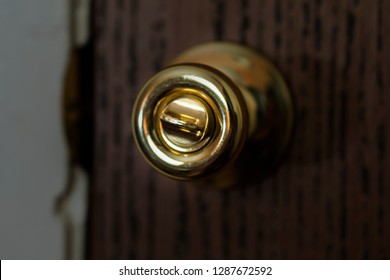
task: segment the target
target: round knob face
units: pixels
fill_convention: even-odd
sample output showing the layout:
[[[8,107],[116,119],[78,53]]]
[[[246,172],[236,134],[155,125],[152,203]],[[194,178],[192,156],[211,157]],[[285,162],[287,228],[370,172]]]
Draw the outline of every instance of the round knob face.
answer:
[[[134,107],[133,118],[134,132],[137,145],[147,160],[155,169],[164,174],[177,179],[193,179],[207,176],[222,168],[238,155],[247,137],[248,125],[248,117],[241,91],[227,76],[215,69],[202,65],[188,65],[184,64],[169,67],[159,72],[151,78],[141,91]]]
[[[199,97],[201,94],[195,90],[189,89],[179,89],[158,106],[155,114],[158,119],[159,117],[159,129],[157,130],[164,144],[170,149],[175,152],[182,153],[189,153],[197,151],[208,144],[214,132],[214,115],[209,105]]]

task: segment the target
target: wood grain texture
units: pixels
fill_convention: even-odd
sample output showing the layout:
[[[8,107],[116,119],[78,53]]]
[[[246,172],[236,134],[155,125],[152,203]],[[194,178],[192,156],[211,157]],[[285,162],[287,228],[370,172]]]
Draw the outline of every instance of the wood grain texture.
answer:
[[[390,72],[390,1],[378,0],[323,1],[301,0],[243,0],[239,1],[207,0],[190,1],[176,0],[96,0],[94,7],[95,117],[94,169],[90,198],[89,258],[108,259],[385,259],[390,258]],[[131,115],[133,103],[138,91],[151,75],[160,69],[176,55],[192,45],[213,40],[231,40],[252,46],[264,53],[278,66],[286,78],[295,99],[296,130],[288,157],[275,175],[248,188],[239,188],[223,192],[199,189],[162,177],[148,166],[135,147],[131,129]]]

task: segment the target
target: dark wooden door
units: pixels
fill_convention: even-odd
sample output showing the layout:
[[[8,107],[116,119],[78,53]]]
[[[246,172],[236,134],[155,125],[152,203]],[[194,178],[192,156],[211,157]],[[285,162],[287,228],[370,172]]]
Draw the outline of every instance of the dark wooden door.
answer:
[[[378,0],[315,1],[311,0],[200,0],[194,1],[172,0],[96,0],[94,7],[94,128],[95,132],[93,173],[90,200],[89,257],[102,259],[258,259],[363,259],[390,258],[390,38],[390,1]],[[133,103],[139,89],[147,79],[180,52],[193,45],[212,40],[226,40],[239,42],[254,47],[271,58],[286,78],[295,100],[296,125],[293,143],[285,162],[273,176],[248,188],[241,187],[227,191],[216,191],[200,189],[161,176],[150,168],[135,148],[131,127],[131,116]]]

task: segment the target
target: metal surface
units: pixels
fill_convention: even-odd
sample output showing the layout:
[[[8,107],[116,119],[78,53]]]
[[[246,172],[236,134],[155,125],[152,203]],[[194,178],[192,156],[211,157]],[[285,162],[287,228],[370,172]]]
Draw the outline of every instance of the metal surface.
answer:
[[[214,115],[211,109],[202,99],[198,97],[201,93],[197,91],[188,89],[178,89],[176,93],[171,94],[169,98],[159,105],[155,113],[155,116],[161,118],[157,123],[158,127],[157,131],[164,145],[171,149],[173,151],[180,153],[189,153],[194,152],[204,147],[210,140],[213,134],[215,126],[215,122]]]
[[[265,173],[276,163],[285,149],[291,134],[292,122],[292,106],[290,96],[283,80],[277,71],[267,60],[251,49],[236,44],[223,42],[215,42],[197,46],[185,52],[176,58],[169,67],[162,70],[152,77],[141,90],[133,109],[133,125],[136,142],[147,161],[158,171],[170,177],[184,180],[204,178],[212,178],[215,186],[225,187],[241,177],[243,171],[248,175],[252,164],[261,164]],[[243,155],[251,152],[251,161]]]

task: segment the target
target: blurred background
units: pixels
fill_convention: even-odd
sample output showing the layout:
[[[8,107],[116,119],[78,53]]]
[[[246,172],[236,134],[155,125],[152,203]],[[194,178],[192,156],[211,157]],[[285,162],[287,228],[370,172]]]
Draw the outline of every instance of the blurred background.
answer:
[[[56,210],[56,201],[66,187],[70,168],[63,127],[62,104],[65,71],[72,43],[69,35],[71,1],[67,0],[0,0],[0,156],[0,259],[60,259],[66,257],[66,231],[70,229],[66,224],[69,216],[76,217],[72,223],[79,223],[82,231],[84,221],[85,193],[78,191],[74,199],[70,200],[73,205],[69,214],[64,215],[64,210]],[[81,172],[76,172],[76,180],[81,190],[87,185]],[[82,244],[78,244],[79,252],[74,258],[82,258]]]

